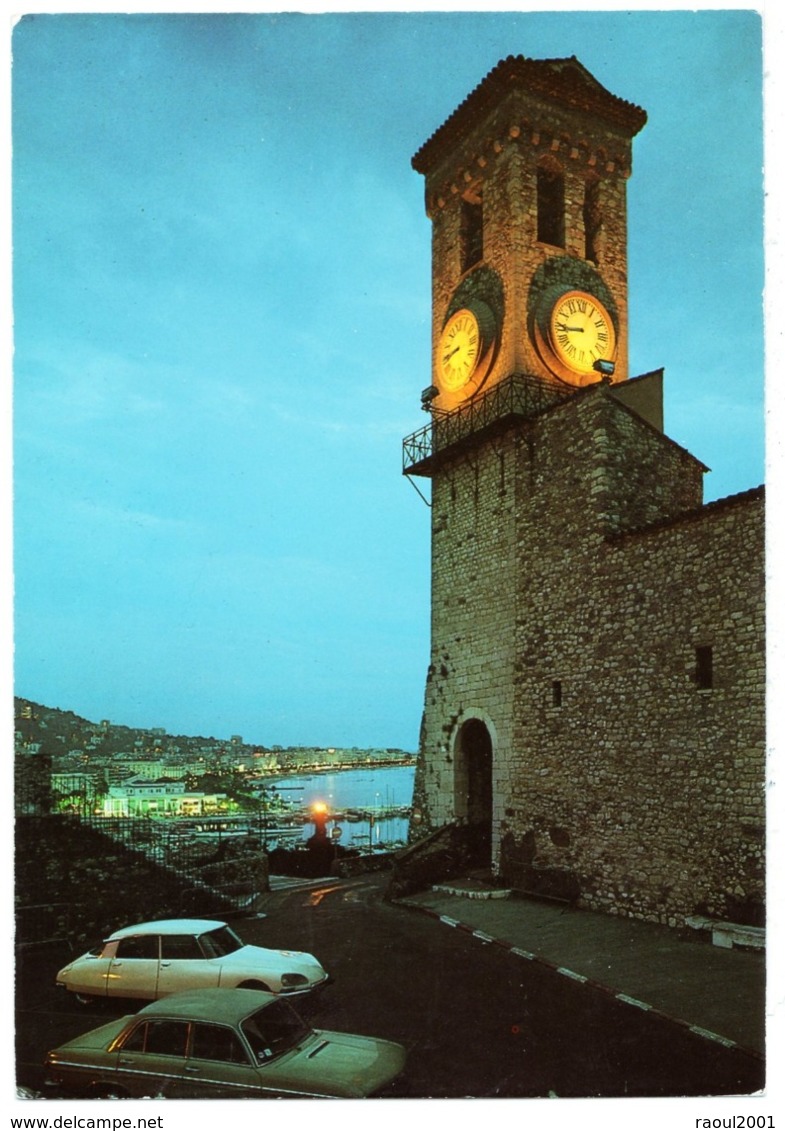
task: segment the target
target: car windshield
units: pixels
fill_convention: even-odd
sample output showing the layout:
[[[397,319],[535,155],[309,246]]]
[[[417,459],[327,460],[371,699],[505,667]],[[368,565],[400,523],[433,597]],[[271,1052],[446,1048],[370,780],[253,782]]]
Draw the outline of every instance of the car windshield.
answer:
[[[234,931],[226,925],[222,927],[206,932],[199,937],[199,941],[203,954],[208,958],[222,957],[232,953],[242,948],[244,944]]]
[[[257,1061],[262,1063],[279,1056],[300,1044],[311,1034],[312,1030],[286,1001],[276,1000],[256,1012],[242,1022],[241,1027]]]

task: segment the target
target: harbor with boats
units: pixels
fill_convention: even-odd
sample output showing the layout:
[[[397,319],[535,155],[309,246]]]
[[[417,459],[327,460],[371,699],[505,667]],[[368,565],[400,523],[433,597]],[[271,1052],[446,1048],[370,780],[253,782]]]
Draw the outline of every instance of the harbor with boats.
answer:
[[[304,846],[314,827],[314,807],[318,805],[329,837],[344,847],[368,851],[393,850],[406,845],[411,810],[414,776],[414,763],[340,769],[295,775],[290,777],[275,776],[258,780],[250,791],[254,811],[180,819],[176,822],[182,835],[201,841],[219,841],[225,838],[256,837],[266,851]]]

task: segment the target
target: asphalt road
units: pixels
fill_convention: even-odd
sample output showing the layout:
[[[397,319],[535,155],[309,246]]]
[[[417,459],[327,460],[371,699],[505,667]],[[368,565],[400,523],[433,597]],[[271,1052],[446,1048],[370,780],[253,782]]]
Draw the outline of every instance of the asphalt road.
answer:
[[[718,1046],[662,1019],[628,1008],[591,987],[573,982],[412,910],[383,903],[384,877],[368,876],[276,891],[264,898],[265,918],[240,920],[233,924],[245,941],[259,945],[312,951],[333,976],[335,983],[313,998],[299,1000],[298,1007],[314,1026],[384,1037],[402,1043],[409,1053],[406,1070],[395,1086],[397,1094],[412,1098],[508,1097],[634,1097],[746,1095],[762,1087],[760,1062],[742,1052]],[[124,1002],[85,1010],[57,991],[52,979],[69,952],[32,951],[19,958],[17,990],[17,1083],[37,1093],[42,1081],[40,1065],[47,1049],[130,1009]]]

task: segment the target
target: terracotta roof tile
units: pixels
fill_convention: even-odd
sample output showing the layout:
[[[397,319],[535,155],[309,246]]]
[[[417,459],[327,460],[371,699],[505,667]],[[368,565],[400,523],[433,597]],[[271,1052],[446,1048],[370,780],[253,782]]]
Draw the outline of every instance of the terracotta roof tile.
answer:
[[[466,135],[478,117],[496,105],[509,90],[519,87],[569,108],[593,114],[624,130],[632,137],[643,127],[648,117],[643,109],[612,94],[597,81],[575,56],[566,58],[537,60],[511,55],[499,62],[414,155],[411,162],[416,171],[426,174],[450,147]]]

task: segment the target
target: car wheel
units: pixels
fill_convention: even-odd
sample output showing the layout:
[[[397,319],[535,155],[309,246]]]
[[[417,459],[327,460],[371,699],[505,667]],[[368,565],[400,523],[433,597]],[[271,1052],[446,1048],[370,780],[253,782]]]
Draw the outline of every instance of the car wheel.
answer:
[[[243,988],[252,989],[260,991],[271,992],[269,986],[263,982],[255,980],[251,980],[239,984],[238,988]]]
[[[95,1004],[97,999],[93,995],[77,992],[72,995],[77,1003],[82,1006],[91,1006]]]

